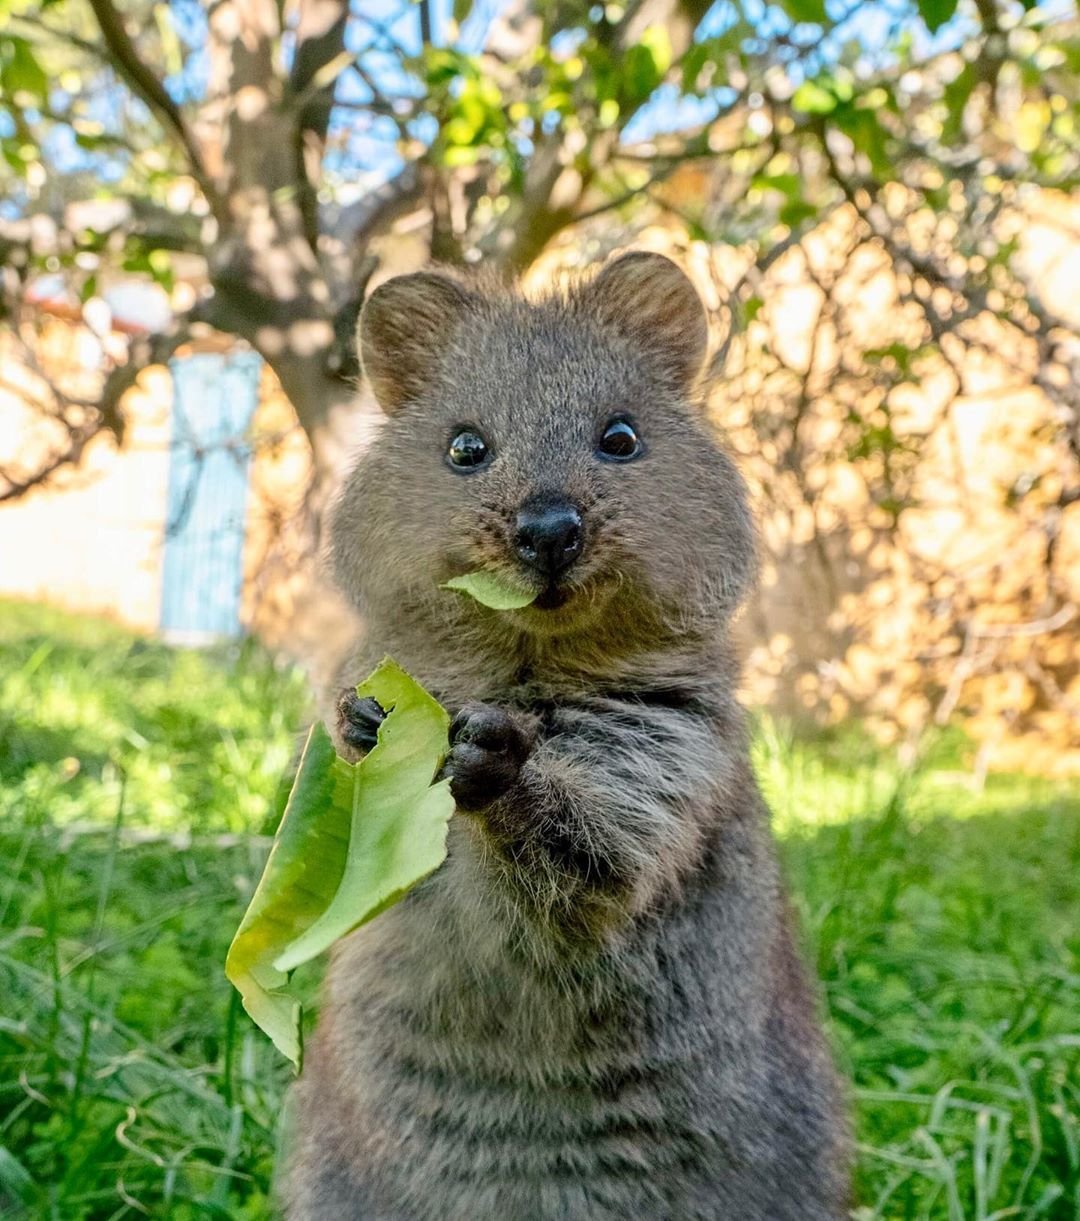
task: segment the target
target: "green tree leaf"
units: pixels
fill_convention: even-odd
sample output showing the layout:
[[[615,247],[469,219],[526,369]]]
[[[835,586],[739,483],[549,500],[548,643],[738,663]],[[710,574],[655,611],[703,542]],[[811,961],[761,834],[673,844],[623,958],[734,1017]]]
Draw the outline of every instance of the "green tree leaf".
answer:
[[[794,20],[798,22],[822,24],[828,20],[824,0],[783,0],[783,7]]]
[[[651,49],[641,43],[628,49],[625,57],[622,81],[622,95],[625,101],[632,104],[641,102],[649,97],[662,80],[663,74],[660,70]]]
[[[29,42],[21,37],[7,36],[0,40],[0,83],[8,94],[24,93],[43,101],[48,95],[49,82],[47,75],[36,58]]]
[[[804,81],[795,92],[792,98],[791,105],[796,111],[815,114],[826,114],[834,111],[838,103],[838,99],[835,93],[814,81]]]
[[[299,1002],[288,990],[288,973],[393,904],[444,861],[447,826],[454,807],[447,780],[432,783],[447,753],[449,718],[444,709],[389,658],[357,689],[360,696],[373,696],[388,713],[379,730],[377,745],[355,766],[339,758],[323,725],[312,728],[278,833],[262,877],[226,958],[226,974],[240,992],[245,1009],[283,1054],[300,1067],[302,1055]]]
[[[855,149],[867,158],[875,175],[884,180],[891,178],[895,170],[889,159],[885,133],[873,110],[856,108],[850,105],[839,105],[834,113],[835,122],[851,139]]]
[[[819,209],[813,204],[803,199],[793,199],[786,202],[779,212],[780,222],[792,229],[796,229],[806,220],[816,215]]]
[[[951,19],[955,13],[958,5],[958,0],[918,0],[918,9],[929,30],[933,33]]]
[[[759,296],[755,295],[747,299],[742,305],[741,309],[744,323],[748,324],[756,318],[764,305],[763,299]]]
[[[509,573],[489,570],[478,571],[453,578],[444,584],[444,588],[466,593],[485,606],[497,610],[519,609],[532,603],[537,595],[537,589],[528,587]]]
[[[652,25],[645,29],[639,40],[640,44],[648,49],[652,57],[655,70],[661,78],[671,66],[673,56],[672,46],[669,33],[663,25]]]
[[[977,78],[974,66],[967,62],[963,68],[952,81],[945,85],[943,94],[947,110],[947,116],[943,126],[943,138],[950,143],[955,142],[962,135],[964,113],[977,82]]]

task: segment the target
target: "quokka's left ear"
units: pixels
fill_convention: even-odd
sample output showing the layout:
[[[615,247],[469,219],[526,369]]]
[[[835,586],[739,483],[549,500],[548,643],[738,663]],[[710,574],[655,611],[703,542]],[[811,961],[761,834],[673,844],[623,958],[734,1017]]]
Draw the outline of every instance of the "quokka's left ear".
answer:
[[[708,326],[704,307],[691,281],[673,261],[661,255],[644,252],[632,252],[618,257],[603,268],[599,275],[580,292],[579,301],[592,314],[629,337],[666,369],[681,388],[689,388],[700,374],[708,346]]]
[[[387,414],[392,414],[406,404],[419,398],[430,383],[456,329],[462,325],[475,300],[475,296],[455,280],[443,274],[425,271],[392,278],[378,287],[362,308],[358,329],[358,344],[363,370],[379,403]]]

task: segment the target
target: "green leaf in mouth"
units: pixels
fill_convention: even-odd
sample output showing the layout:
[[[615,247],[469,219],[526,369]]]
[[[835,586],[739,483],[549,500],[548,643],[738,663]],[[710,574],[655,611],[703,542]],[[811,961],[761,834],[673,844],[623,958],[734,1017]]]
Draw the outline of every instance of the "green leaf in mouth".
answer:
[[[531,604],[539,592],[511,573],[483,569],[453,578],[445,583],[442,587],[467,593],[483,605],[495,610],[506,610],[519,609]]]

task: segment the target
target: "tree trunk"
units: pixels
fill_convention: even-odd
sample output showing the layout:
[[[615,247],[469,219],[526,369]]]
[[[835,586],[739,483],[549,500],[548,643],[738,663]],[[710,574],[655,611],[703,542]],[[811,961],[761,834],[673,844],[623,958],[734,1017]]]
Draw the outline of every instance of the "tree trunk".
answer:
[[[337,485],[354,456],[365,447],[378,420],[379,409],[370,396],[348,382],[330,375],[325,371],[326,353],[322,351],[307,359],[291,357],[267,357],[297,415],[297,419],[307,436],[311,447],[316,500],[324,504]]]

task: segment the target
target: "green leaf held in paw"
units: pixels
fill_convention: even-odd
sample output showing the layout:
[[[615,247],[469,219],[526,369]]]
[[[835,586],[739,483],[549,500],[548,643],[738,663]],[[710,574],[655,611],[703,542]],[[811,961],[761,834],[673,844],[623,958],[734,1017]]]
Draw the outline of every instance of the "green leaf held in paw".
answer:
[[[445,583],[443,588],[464,592],[485,606],[495,610],[519,609],[531,604],[535,600],[538,591],[510,573],[489,570],[478,571],[453,578]]]
[[[432,783],[448,752],[449,715],[424,689],[394,663],[386,659],[357,690],[360,697],[373,696],[388,713],[379,728],[377,745],[355,766],[337,756],[325,727],[317,723],[311,730],[283,818],[259,884],[227,955],[226,974],[241,994],[246,1012],[299,1069],[302,1053],[300,1004],[288,989],[290,971],[326,950],[332,943],[395,903],[445,860],[447,828],[454,806],[447,780]]]

